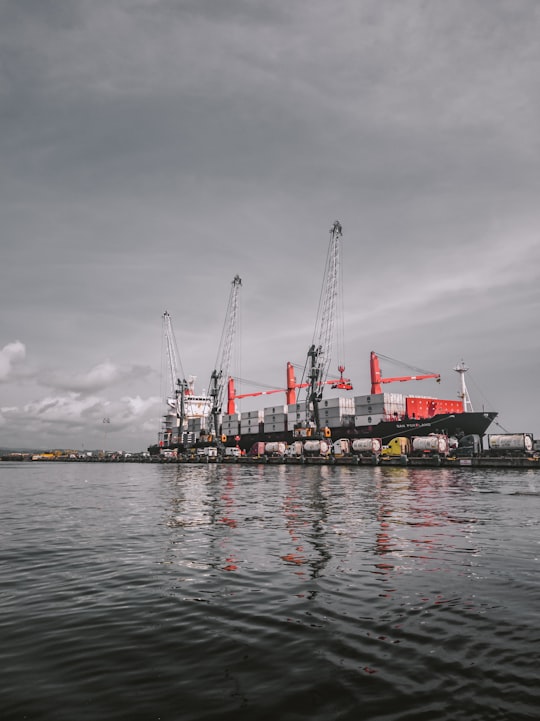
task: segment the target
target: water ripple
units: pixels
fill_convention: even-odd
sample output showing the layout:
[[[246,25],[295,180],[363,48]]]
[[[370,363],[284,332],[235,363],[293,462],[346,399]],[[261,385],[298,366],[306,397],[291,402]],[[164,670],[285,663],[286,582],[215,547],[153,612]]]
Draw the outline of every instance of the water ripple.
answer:
[[[424,719],[481,721],[535,719],[540,699],[537,688],[539,587],[538,493],[540,474],[439,469],[308,467],[131,466],[34,464],[4,464],[1,469],[0,546],[0,659],[4,671],[0,699],[3,718],[60,721],[166,719],[189,721],[278,719],[405,721]]]

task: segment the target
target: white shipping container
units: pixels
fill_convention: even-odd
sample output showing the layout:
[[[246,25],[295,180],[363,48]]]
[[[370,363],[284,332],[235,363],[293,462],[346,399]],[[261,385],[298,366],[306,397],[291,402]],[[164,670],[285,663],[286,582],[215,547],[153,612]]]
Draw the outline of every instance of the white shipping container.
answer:
[[[323,399],[319,404],[319,409],[334,409],[332,408],[341,409],[347,409],[354,408],[354,398],[337,397],[333,398]]]
[[[276,413],[278,414],[274,414],[264,415],[264,422],[283,422],[288,419],[288,414],[286,413]]]
[[[368,414],[366,415],[355,415],[354,425],[359,426],[376,425],[384,419],[384,414]]]
[[[264,433],[277,432],[285,432],[287,429],[285,422],[279,423],[275,423],[265,422],[263,426]]]
[[[353,426],[355,417],[354,415],[344,415],[341,418],[331,419],[327,421],[323,421],[323,425],[327,425],[330,428],[339,428]]]
[[[294,404],[289,404],[288,407],[288,413],[293,413],[304,412],[306,409],[306,401],[302,401]]]
[[[260,429],[260,424],[256,420],[249,424],[249,421],[242,421],[240,427],[240,433],[258,433]]]
[[[222,433],[228,436],[234,436],[238,434],[239,432],[239,426],[240,425],[237,424],[233,425],[223,425],[222,428]]]
[[[253,410],[251,411],[245,411],[241,413],[241,420],[252,419],[262,420],[264,416],[264,412],[261,410]]]
[[[287,416],[287,421],[289,425],[293,424],[297,422],[305,421],[307,419],[307,415],[306,412],[299,412],[297,413],[288,413]]]
[[[358,405],[363,405],[374,404],[378,402],[384,403],[384,392],[379,394],[363,395],[354,397],[355,406]]]
[[[281,406],[268,407],[264,409],[264,416],[271,416],[279,414],[284,414],[285,416],[288,412],[288,405],[279,405]]]

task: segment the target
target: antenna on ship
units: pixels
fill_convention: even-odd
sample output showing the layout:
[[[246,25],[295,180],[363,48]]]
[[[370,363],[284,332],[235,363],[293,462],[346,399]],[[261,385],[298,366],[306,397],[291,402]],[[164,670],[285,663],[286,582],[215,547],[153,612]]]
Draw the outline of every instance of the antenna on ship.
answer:
[[[473,409],[469,394],[466,386],[465,379],[465,374],[469,369],[465,364],[463,360],[461,360],[461,363],[457,364],[454,369],[460,376],[460,390],[457,396],[462,400],[464,408],[464,412],[473,412]]]

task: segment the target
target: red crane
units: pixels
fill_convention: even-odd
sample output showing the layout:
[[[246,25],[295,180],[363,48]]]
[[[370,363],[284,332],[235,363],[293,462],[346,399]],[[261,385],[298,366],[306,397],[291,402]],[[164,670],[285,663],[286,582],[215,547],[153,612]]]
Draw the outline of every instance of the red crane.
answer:
[[[287,384],[286,388],[270,389],[240,394],[236,394],[234,380],[231,376],[228,380],[228,392],[227,413],[231,414],[235,413],[235,399],[241,399],[249,397],[257,397],[263,395],[268,395],[282,392],[286,394],[286,401],[287,405],[296,404],[296,389],[308,387],[309,382],[297,383],[293,363],[287,362]],[[344,366],[340,365],[338,368],[341,376],[337,379],[332,379],[324,381],[325,384],[330,384],[332,388],[351,390],[352,386],[349,380],[343,377]]]
[[[412,376],[387,377],[383,378],[381,373],[378,355],[372,351],[370,355],[371,389],[371,394],[378,394],[382,393],[381,384],[396,382],[401,382],[415,380],[421,380],[433,378],[440,382],[440,374],[436,373],[431,373],[425,372],[421,374]]]

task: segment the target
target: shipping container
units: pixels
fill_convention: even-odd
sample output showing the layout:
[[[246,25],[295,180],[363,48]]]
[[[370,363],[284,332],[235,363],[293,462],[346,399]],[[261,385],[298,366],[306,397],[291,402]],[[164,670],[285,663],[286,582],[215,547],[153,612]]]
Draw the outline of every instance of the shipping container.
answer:
[[[245,411],[241,413],[241,421],[250,419],[263,420],[264,416],[264,411],[260,410],[253,410],[249,411]]]
[[[265,433],[276,432],[287,432],[287,424],[284,422],[278,423],[264,422],[263,429]]]
[[[376,425],[384,420],[383,414],[373,414],[371,415],[355,415],[354,424],[356,427],[360,427],[372,425]]]
[[[286,415],[288,412],[288,405],[281,405],[279,406],[269,407],[265,408],[263,412],[265,417],[270,416],[281,414]]]
[[[412,419],[425,418],[429,418],[438,415],[451,414],[451,415],[463,413],[464,410],[462,401],[455,400],[441,399],[426,397],[411,397],[406,397],[406,413],[408,417]]]

